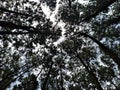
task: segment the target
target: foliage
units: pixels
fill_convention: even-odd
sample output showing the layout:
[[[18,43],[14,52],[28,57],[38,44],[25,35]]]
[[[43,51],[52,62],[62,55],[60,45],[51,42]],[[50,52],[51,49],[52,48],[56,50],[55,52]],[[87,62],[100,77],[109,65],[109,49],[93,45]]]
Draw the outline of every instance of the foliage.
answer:
[[[120,4],[120,0],[89,0],[89,2],[84,4],[79,2],[81,0],[40,0],[36,1],[32,0],[1,0],[0,3],[0,52],[0,90],[35,90],[39,89],[46,90],[104,90],[120,90]],[[49,10],[48,14],[45,13],[44,8]],[[60,39],[63,38],[63,40]]]

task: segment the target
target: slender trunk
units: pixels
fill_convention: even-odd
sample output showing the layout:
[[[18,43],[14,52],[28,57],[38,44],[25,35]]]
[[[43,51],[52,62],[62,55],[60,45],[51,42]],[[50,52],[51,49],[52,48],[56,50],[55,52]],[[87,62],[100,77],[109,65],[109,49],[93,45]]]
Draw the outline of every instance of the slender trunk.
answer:
[[[98,89],[99,90],[103,90],[98,80],[98,79],[91,68],[89,67],[88,69],[88,67],[84,62],[81,57],[77,54],[76,57],[77,55],[77,57],[81,62],[82,63],[89,74],[93,79],[94,80],[93,83],[95,81],[96,86]]]
[[[44,82],[43,83],[42,90],[46,90],[47,83],[52,69],[53,63],[52,61],[51,64],[49,68],[49,70],[46,77]]]
[[[61,81],[60,82],[61,86],[61,90],[64,90],[63,83],[63,78],[62,71],[62,67],[60,67],[60,73]]]
[[[69,4],[69,8],[71,9],[71,0],[68,0]]]

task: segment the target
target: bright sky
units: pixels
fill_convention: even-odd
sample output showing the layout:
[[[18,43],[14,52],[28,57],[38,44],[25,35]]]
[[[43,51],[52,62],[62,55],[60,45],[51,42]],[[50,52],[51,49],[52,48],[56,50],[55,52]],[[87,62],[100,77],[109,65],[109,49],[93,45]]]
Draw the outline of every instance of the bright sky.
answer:
[[[55,10],[52,12],[50,10],[48,6],[46,5],[41,5],[42,8],[44,13],[46,14],[47,18],[48,18],[53,22],[55,22],[52,24],[56,24],[55,20],[56,22],[55,17],[56,13],[57,14],[60,4],[59,6],[59,2],[62,0],[55,0],[57,1]],[[55,47],[56,46],[65,40],[65,35],[64,34],[66,31],[64,27],[65,25],[65,23],[61,22],[59,22],[57,26],[60,27],[61,27],[62,32],[62,36],[55,42],[54,43]],[[78,2],[82,4],[86,4],[90,1],[88,0],[76,0],[76,2]],[[34,0],[37,2],[38,2],[38,0]],[[52,13],[52,14],[51,15],[51,13]]]

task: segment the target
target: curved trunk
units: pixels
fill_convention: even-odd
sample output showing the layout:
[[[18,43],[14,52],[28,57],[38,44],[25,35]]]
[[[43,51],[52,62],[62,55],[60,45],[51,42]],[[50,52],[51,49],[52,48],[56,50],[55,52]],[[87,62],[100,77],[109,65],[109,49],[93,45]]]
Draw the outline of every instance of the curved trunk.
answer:
[[[109,55],[113,60],[114,62],[118,64],[119,68],[120,66],[120,59],[116,53],[110,49],[108,48],[103,44],[94,38],[93,37],[81,32],[77,33],[78,34],[83,35],[81,36],[87,37],[94,41],[95,43],[99,45],[99,47],[103,50],[105,54]]]

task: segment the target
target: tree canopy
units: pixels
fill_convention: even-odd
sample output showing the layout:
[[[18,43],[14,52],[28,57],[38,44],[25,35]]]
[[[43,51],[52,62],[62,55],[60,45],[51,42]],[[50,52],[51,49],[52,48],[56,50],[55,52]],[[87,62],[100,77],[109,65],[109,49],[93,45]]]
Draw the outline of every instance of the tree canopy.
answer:
[[[120,90],[120,0],[1,0],[0,3],[0,57],[0,90]]]

